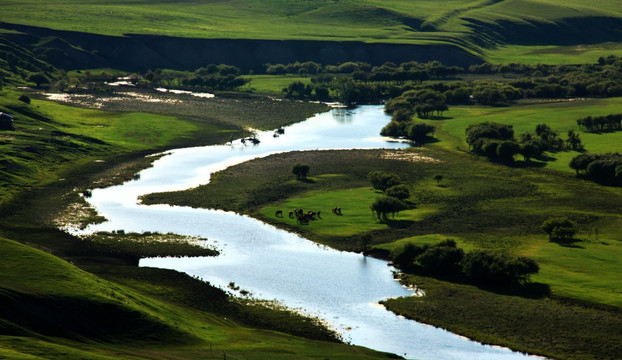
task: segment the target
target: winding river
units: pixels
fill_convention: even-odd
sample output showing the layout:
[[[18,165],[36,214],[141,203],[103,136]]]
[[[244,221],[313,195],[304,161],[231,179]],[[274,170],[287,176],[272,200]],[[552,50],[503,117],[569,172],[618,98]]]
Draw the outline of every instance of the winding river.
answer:
[[[139,195],[155,192],[186,189],[207,183],[211,173],[250,159],[280,152],[299,150],[364,148],[408,148],[408,143],[394,142],[378,136],[379,131],[389,120],[380,106],[362,106],[353,110],[335,109],[286,128],[283,135],[273,138],[273,132],[258,133],[259,145],[245,144],[238,140],[229,145],[223,145],[178,149],[154,162],[154,166],[141,172],[140,179],[117,186],[95,190],[89,201],[108,221],[88,228],[88,232],[117,230],[170,232],[205,237],[208,243],[222,251],[219,257],[142,259],[140,265],[180,270],[224,288],[231,282],[259,298],[279,301],[287,306],[324,319],[340,332],[345,340],[354,344],[418,359],[520,359],[528,356],[503,348],[483,345],[446,331],[399,317],[376,303],[389,297],[416,296],[413,291],[405,288],[393,280],[392,269],[386,262],[353,253],[336,251],[248,217],[229,212],[162,205],[146,206],[136,203]]]

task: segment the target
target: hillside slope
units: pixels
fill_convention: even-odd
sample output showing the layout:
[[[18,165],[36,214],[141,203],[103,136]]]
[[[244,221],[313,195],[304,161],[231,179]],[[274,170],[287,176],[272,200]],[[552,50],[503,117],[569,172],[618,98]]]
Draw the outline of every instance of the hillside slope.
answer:
[[[597,0],[588,2],[576,0],[422,0],[418,1],[396,0],[337,0],[304,1],[300,0],[231,0],[214,2],[166,1],[151,1],[107,2],[99,0],[84,0],[72,1],[54,0],[43,5],[37,0],[0,0],[0,21],[9,24],[34,25],[52,29],[115,36],[157,35],[179,38],[214,39],[292,40],[405,44],[435,46],[455,46],[471,54],[486,57],[491,49],[510,46],[569,46],[603,44],[622,41],[622,7],[616,0]],[[80,51],[80,46],[57,42],[54,48],[62,48],[66,51]],[[620,48],[620,44],[606,46],[616,52]],[[166,55],[166,49],[161,49],[160,55]],[[80,57],[89,57],[88,53],[81,53]],[[344,61],[338,57],[327,60]],[[350,57],[344,60],[364,60]],[[40,46],[47,41],[42,38]]]

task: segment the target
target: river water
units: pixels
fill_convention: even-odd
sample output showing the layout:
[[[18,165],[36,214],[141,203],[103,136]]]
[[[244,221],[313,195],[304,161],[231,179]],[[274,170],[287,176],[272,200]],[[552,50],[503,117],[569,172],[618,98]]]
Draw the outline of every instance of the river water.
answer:
[[[154,166],[141,172],[140,179],[104,189],[95,189],[89,201],[108,222],[88,227],[87,232],[122,230],[129,232],[171,232],[208,238],[207,243],[222,251],[219,257],[142,259],[139,265],[179,270],[224,288],[231,282],[258,298],[274,300],[325,320],[341,333],[344,339],[350,343],[401,355],[408,358],[441,360],[446,359],[518,359],[528,357],[504,348],[483,345],[443,330],[396,316],[376,303],[389,297],[414,296],[413,292],[393,280],[392,269],[386,262],[353,253],[336,251],[248,217],[229,212],[162,205],[146,206],[137,203],[138,196],[154,192],[185,189],[207,183],[211,173],[250,159],[279,152],[298,150],[367,148],[403,148],[411,145],[379,137],[378,132],[389,120],[380,106],[362,106],[353,110],[335,109],[286,128],[283,135],[274,138],[273,132],[258,133],[259,145],[253,145],[236,140],[230,145],[223,145],[178,149],[154,162]]]

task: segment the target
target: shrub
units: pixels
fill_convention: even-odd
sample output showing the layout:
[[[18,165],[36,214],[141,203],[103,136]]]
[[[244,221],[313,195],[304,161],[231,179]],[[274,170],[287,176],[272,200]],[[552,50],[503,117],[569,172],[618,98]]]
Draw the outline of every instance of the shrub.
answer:
[[[540,227],[544,232],[548,234],[550,240],[558,240],[569,239],[573,237],[577,232],[576,225],[570,220],[566,217],[560,217],[556,218],[550,218],[543,222]]]
[[[30,105],[31,101],[30,97],[24,94],[22,94],[18,99],[18,100],[23,102]]]

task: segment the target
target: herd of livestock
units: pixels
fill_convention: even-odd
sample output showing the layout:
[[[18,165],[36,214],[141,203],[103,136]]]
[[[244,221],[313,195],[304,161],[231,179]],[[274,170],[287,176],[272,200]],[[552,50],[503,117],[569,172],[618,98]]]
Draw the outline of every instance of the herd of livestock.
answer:
[[[321,214],[321,210],[316,212],[317,211],[309,211],[305,212],[300,207],[289,212],[288,215],[290,219],[295,219],[300,224],[307,224],[313,220],[322,219]],[[332,210],[333,214],[341,216],[342,214],[340,207],[334,207]],[[276,217],[283,217],[283,210],[277,210],[275,214]]]

